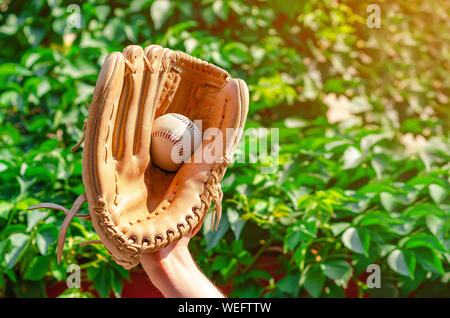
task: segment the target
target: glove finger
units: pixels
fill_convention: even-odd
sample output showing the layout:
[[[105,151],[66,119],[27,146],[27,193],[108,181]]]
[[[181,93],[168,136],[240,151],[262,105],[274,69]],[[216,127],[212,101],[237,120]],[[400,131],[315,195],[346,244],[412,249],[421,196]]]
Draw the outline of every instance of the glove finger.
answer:
[[[114,169],[110,169],[114,163],[112,152],[112,138],[116,109],[118,104],[123,83],[124,67],[124,59],[122,54],[118,52],[114,52],[109,55],[105,61],[99,74],[93,98],[89,112],[88,122],[86,128],[86,139],[83,154],[83,177],[89,202],[95,202],[99,194],[103,194],[111,191],[111,184],[114,184]]]
[[[145,124],[151,127],[157,111],[157,109],[160,105],[160,101],[163,90],[167,88],[165,84],[167,80],[168,75],[172,65],[176,59],[177,55],[176,52],[166,48],[164,48],[162,53],[161,64],[161,70],[155,89],[155,93],[153,101],[152,113],[152,117],[147,119],[150,123],[143,121],[141,129],[143,131],[140,133],[141,139],[142,150],[139,154],[141,160],[142,168],[146,168],[150,158],[151,128],[149,132]]]
[[[208,152],[214,149],[213,153],[216,155],[215,162],[219,159],[221,153],[231,159],[234,153],[236,146],[242,135],[248,111],[249,95],[247,85],[243,80],[237,79],[231,79],[225,86],[217,98],[216,105],[224,105],[222,111],[222,116],[216,118],[212,123],[218,126],[222,134],[222,139],[214,138],[214,141],[208,144],[208,140],[205,143],[203,154],[204,159],[213,156]],[[204,211],[200,210],[200,219],[192,234],[194,235],[199,231],[204,221],[207,210]],[[214,164],[208,167],[210,176],[214,168]],[[220,215],[217,215],[217,226],[220,220]],[[190,161],[193,161],[195,155],[199,156],[195,153]],[[218,176],[220,180],[224,174]],[[205,187],[202,192],[205,196]],[[220,205],[220,202],[215,203]],[[220,182],[218,186],[220,189]],[[211,180],[213,183],[215,180]]]
[[[156,107],[155,99],[160,77],[160,72],[162,60],[164,53],[164,49],[158,45],[152,45],[145,48],[144,53],[146,60],[146,72],[149,75],[145,77],[144,89],[145,93],[142,98],[138,112],[137,122],[135,132],[136,143],[134,149],[134,154],[139,157],[140,165],[142,169],[146,168],[150,160],[150,142],[152,126]]]
[[[162,72],[158,86],[155,98],[156,103],[155,108],[155,113],[158,113],[158,109],[161,105],[162,100],[161,100],[164,89],[166,91],[164,95],[167,95],[167,90],[172,88],[166,86],[168,75],[178,56],[177,52],[166,48],[164,50],[164,54],[162,62]]]
[[[226,148],[227,154],[230,158],[234,154],[236,147],[240,140],[242,136],[246,120],[249,107],[249,95],[248,88],[244,80],[238,79],[233,79],[231,80],[236,86],[232,89],[235,91],[231,95],[232,101],[231,99],[232,104],[236,105],[240,112],[239,123],[235,122],[235,126],[237,129],[235,130],[234,139]]]
[[[236,145],[242,135],[243,128],[248,110],[248,90],[244,81],[236,79],[231,79],[220,92],[216,100],[216,105],[223,105],[217,110],[222,116],[217,115],[210,121],[211,125],[205,132],[202,150],[203,161],[211,164],[218,161],[225,156],[231,159],[234,153]],[[190,160],[195,162],[200,158],[200,154],[196,152]],[[221,135],[219,135],[219,130]]]
[[[117,117],[115,123],[113,135],[113,155],[117,161],[123,159],[128,163],[133,154],[133,148],[135,136],[135,129],[138,106],[140,102],[141,98],[142,87],[144,64],[143,56],[144,52],[140,46],[134,45],[130,45],[123,50],[123,54],[125,59],[125,74],[123,87],[117,111]],[[119,165],[120,168],[127,168],[127,165]]]

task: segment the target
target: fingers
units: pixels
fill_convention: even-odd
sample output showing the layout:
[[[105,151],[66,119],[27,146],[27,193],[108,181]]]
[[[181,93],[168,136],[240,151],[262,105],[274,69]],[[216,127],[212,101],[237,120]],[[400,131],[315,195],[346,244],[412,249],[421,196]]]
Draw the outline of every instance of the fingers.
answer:
[[[136,128],[135,130],[136,142],[134,149],[134,153],[138,156],[142,168],[146,168],[150,159],[150,152],[149,150],[152,125],[156,108],[156,96],[160,75],[161,64],[164,52],[164,49],[158,45],[152,45],[145,48],[144,54],[146,58],[144,61],[146,64],[146,73],[149,75],[145,77],[144,89],[145,93],[142,97],[142,102],[138,112]]]
[[[83,153],[83,176],[84,180],[94,187],[94,195],[106,193],[111,185],[111,176],[108,176],[114,171],[109,167],[113,164],[112,147],[112,137],[116,111],[122,89],[125,65],[123,55],[117,51],[108,56],[100,72],[97,82],[91,106],[86,129],[86,136],[90,136],[85,142],[85,147]]]

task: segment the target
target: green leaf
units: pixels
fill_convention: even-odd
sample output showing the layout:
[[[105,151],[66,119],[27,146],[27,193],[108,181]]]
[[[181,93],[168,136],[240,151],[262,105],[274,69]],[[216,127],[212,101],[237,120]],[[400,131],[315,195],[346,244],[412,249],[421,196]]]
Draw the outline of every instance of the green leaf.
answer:
[[[2,271],[8,276],[8,277],[12,282],[16,284],[18,280],[15,272],[13,269],[8,268],[8,269]]]
[[[362,216],[361,219],[359,219],[357,224],[360,226],[364,226],[364,227],[377,225],[382,227],[389,228],[390,224],[393,223],[401,223],[401,221],[399,221],[393,218],[388,214],[390,213],[379,211],[375,211],[373,212],[367,213]]]
[[[438,235],[440,234],[443,229],[444,225],[445,222],[443,218],[436,216],[432,215],[428,215],[427,217],[426,215],[426,222],[427,226],[432,234],[437,236]]]
[[[349,146],[344,153],[343,156],[342,160],[344,161],[342,168],[343,169],[351,169],[356,167],[360,165],[364,159],[364,158],[361,152],[353,146]]]
[[[426,279],[426,272],[418,268],[419,269],[416,269],[414,280],[409,277],[403,276],[399,276],[398,281],[398,286],[401,293],[400,297],[406,297],[412,292],[418,288]]]
[[[395,249],[388,257],[388,263],[391,269],[400,274],[414,279],[414,273],[416,262],[415,256],[412,252],[408,251],[403,251],[399,249]]]
[[[26,232],[26,226],[22,224],[14,224],[5,228],[1,231],[1,235],[3,238],[6,237],[10,236],[15,233],[21,233]]]
[[[232,208],[228,208],[227,210],[227,214],[228,220],[230,224],[231,230],[232,230],[234,234],[235,240],[238,240],[246,222],[246,220],[241,219],[239,213],[239,212]]]
[[[40,203],[37,199],[33,198],[26,198],[21,200],[15,205],[15,209],[21,210],[25,210],[29,208],[31,206]],[[26,188],[32,184],[32,182],[28,183],[30,184],[25,185],[25,189]],[[23,192],[25,192],[24,190]]]
[[[205,218],[204,224],[203,227],[203,232],[206,242],[207,247],[205,248],[208,250],[215,247],[223,237],[226,233],[230,227],[230,223],[228,221],[227,215],[223,215],[219,224],[219,226],[217,230],[211,231],[212,215],[212,213],[208,213],[208,214]]]
[[[48,270],[49,269],[50,261],[49,257],[43,256],[37,256],[32,259],[32,260],[27,269],[25,273],[24,278],[30,280],[39,280],[43,278]]]
[[[347,283],[351,276],[353,271],[350,264],[344,260],[329,260],[320,265],[324,271],[326,276],[331,279],[334,280],[337,285],[345,287],[347,286]]]
[[[130,281],[130,271],[125,269],[121,266],[117,265],[115,265],[115,271],[124,279]]]
[[[418,264],[426,271],[430,271],[437,274],[444,275],[445,271],[443,267],[441,259],[440,259],[435,251],[427,248],[418,248],[414,249],[414,253]]]
[[[27,213],[27,227],[26,231],[28,232],[32,230],[36,225],[37,224],[48,216],[49,212],[43,211],[32,211]]]
[[[331,229],[334,236],[338,236],[345,230],[350,226],[350,223],[346,222],[337,222],[339,223],[335,223],[331,224]]]
[[[64,62],[61,68],[54,69],[58,74],[65,75],[69,77],[78,79],[84,77],[97,75],[98,71],[96,66],[90,61],[84,58],[79,57],[73,60],[68,61],[68,60]]]
[[[375,155],[372,160],[371,163],[372,166],[376,174],[378,179],[381,180],[383,175],[383,173],[388,165],[388,163],[384,159],[383,157],[379,155]]]
[[[410,218],[416,218],[424,216],[435,215],[437,216],[442,215],[442,211],[436,204],[427,202],[425,203],[421,203],[408,208],[407,209],[403,214],[405,217]]]
[[[238,266],[238,262],[236,258],[231,258],[225,267],[221,268],[220,271],[221,275],[226,279],[230,276],[236,272]]]
[[[107,5],[98,5],[95,7],[95,11],[97,16],[100,21],[105,21],[109,15],[111,10],[111,8]],[[133,4],[135,2],[134,0],[130,6],[130,11],[132,11],[131,8]]]
[[[360,146],[363,153],[368,153],[372,147],[380,141],[389,137],[385,134],[370,134],[363,137],[360,142]],[[356,104],[360,105],[365,103],[365,107],[371,107],[370,106],[366,99],[362,100],[360,99]],[[364,110],[363,111],[363,112],[367,111],[363,109],[364,107],[358,107],[358,111]],[[357,99],[356,98],[351,101],[353,102]]]
[[[228,16],[229,6],[221,0],[217,0],[213,2],[212,9],[215,14],[220,18],[224,20],[226,20]]]
[[[45,127],[48,127],[50,122],[48,118],[44,117],[36,117],[36,118],[32,120],[31,124],[29,125],[28,130],[30,132],[36,132]]]
[[[380,195],[380,200],[382,205],[385,209],[386,211],[391,212],[395,209],[399,202],[399,199],[395,196],[388,192],[382,192]]]
[[[211,268],[213,270],[219,270],[225,267],[229,262],[229,260],[230,258],[224,255],[219,255],[215,257]]]
[[[51,262],[51,275],[58,281],[62,281],[66,278],[67,274],[67,268],[66,263],[62,262],[60,263],[62,264],[57,264],[57,260],[56,257],[52,257]]]
[[[13,268],[21,256],[23,254],[29,240],[29,235],[22,233],[15,233],[10,236],[8,240],[9,240],[10,244],[9,252],[5,254],[4,258],[7,268]]]
[[[151,6],[150,13],[151,11],[151,16],[155,29],[158,30],[161,28],[164,23],[172,13],[173,10],[171,2],[168,0],[156,0]]]
[[[13,75],[30,76],[34,74],[28,69],[24,67],[19,64],[13,63],[3,63],[0,67],[0,75]]]
[[[300,279],[299,275],[290,275],[283,278],[279,281],[276,284],[277,288],[281,291],[290,295],[291,296],[295,297],[298,295],[299,287],[299,279]]]
[[[370,243],[370,237],[366,231],[361,229],[357,230],[355,227],[350,227],[344,232],[342,236],[342,241],[345,246],[354,252],[368,256],[368,254]]]
[[[439,185],[435,184],[431,184],[430,186],[429,184],[429,191],[430,195],[435,203],[439,205],[442,201],[443,202],[447,195],[447,193],[446,189],[445,189]]]
[[[311,266],[306,269],[302,274],[301,278],[300,283],[308,292],[312,297],[316,298],[320,296],[325,280],[325,275],[322,269],[318,266]]]
[[[176,4],[177,6],[180,10],[185,16],[192,16],[192,12],[193,8],[192,3],[188,2],[178,2],[177,0]]]
[[[316,221],[314,220],[312,221],[311,221],[300,224],[300,227],[301,231],[310,236],[314,238],[317,236],[317,230]],[[326,201],[325,199],[324,201]]]
[[[322,294],[322,297],[331,298],[345,298],[345,293],[343,288],[335,284],[330,284],[324,288],[324,290],[325,294]]]
[[[112,277],[113,273],[111,269],[108,267],[103,267],[105,268],[100,268],[100,269],[95,277],[94,282],[94,286],[95,288],[98,292],[100,296],[104,298],[108,297],[111,290],[112,282]]]
[[[344,80],[331,78],[327,80],[325,84],[324,89],[325,92],[336,93],[341,94],[345,92],[346,88],[344,84]]]
[[[38,28],[26,25],[23,29],[24,35],[25,33],[25,38],[27,39],[31,46],[35,47],[36,46],[41,42],[45,35],[45,28]]]
[[[36,243],[39,250],[42,255],[48,255],[48,252],[51,245],[56,242],[58,235],[58,229],[52,224],[45,224],[39,228],[38,232],[36,236]]]
[[[295,249],[299,242],[303,240],[305,238],[305,234],[302,231],[298,230],[293,230],[286,235],[285,240],[285,244],[288,250],[291,251]]]
[[[9,213],[13,207],[13,204],[9,202],[5,201],[0,201],[0,219],[4,219],[7,218]]]
[[[447,253],[448,251],[447,250],[441,242],[435,237],[429,234],[425,233],[418,233],[407,240],[405,244],[405,248],[426,247],[430,248],[430,249],[439,251],[443,253]]]
[[[91,266],[86,269],[86,272],[88,280],[93,281],[95,280],[96,276],[100,273],[101,269],[102,268],[98,267]]]
[[[121,275],[117,272],[113,272],[112,279],[112,289],[114,293],[115,297],[120,298],[121,296],[122,291],[123,287],[123,279]]]
[[[8,14],[5,22],[2,21],[2,25],[0,28],[0,34],[11,35],[15,34],[17,32],[20,25],[18,19],[16,15],[12,13]]]
[[[238,259],[241,264],[250,264],[253,262],[253,258],[250,252],[246,250],[242,250],[236,255]]]
[[[263,270],[255,269],[244,273],[240,274],[235,277],[233,277],[233,281],[235,282],[242,283],[247,282],[251,279],[256,278],[260,278],[264,279],[268,281],[272,279],[272,275],[268,272]]]

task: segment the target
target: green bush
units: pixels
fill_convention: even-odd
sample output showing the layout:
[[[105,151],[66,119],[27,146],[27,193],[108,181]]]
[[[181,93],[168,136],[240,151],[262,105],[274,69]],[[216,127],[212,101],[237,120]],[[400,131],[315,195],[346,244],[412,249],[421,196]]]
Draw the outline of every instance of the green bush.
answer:
[[[225,68],[248,83],[251,100],[246,133],[238,152],[245,155],[258,137],[256,128],[278,128],[279,157],[275,150],[253,163],[236,163],[230,167],[222,183],[224,192],[224,214],[218,231],[211,233],[208,218],[201,234],[192,239],[190,246],[203,271],[219,285],[232,285],[231,297],[342,297],[349,282],[356,284],[359,296],[450,296],[448,280],[450,273],[449,100],[450,96],[448,38],[450,4],[434,0],[423,2],[419,0],[380,2],[381,28],[370,28],[365,24],[371,13],[364,1],[211,0],[183,1],[179,0],[87,1],[80,5],[81,28],[71,28],[67,21],[73,21],[71,2],[58,0],[15,2],[3,0],[0,5],[0,170],[0,295],[11,297],[45,297],[45,286],[66,279],[67,264],[80,264],[100,296],[120,295],[123,282],[130,275],[114,263],[102,246],[78,247],[81,242],[97,238],[91,224],[82,220],[72,221],[64,248],[63,263],[57,266],[55,246],[63,215],[53,211],[26,212],[28,206],[41,202],[56,202],[69,208],[76,197],[84,191],[81,179],[81,152],[71,153],[70,148],[81,138],[83,123],[101,64],[107,54],[134,43],[144,46],[153,43],[184,51]],[[371,264],[379,264],[381,271],[381,288],[368,288],[366,268]],[[260,261],[263,257],[276,259],[277,270],[264,268]],[[68,290],[65,296],[90,296]],[[275,168],[272,173],[260,173],[271,164]],[[276,140],[275,132],[269,132],[267,139]]]

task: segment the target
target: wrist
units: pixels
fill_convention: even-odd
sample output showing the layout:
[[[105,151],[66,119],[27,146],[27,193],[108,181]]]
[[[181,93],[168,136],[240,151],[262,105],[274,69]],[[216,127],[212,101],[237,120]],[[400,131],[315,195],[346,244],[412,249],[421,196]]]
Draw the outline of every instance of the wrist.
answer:
[[[177,280],[184,273],[190,273],[198,271],[198,269],[187,247],[180,247],[175,250],[166,251],[168,250],[160,251],[156,252],[157,254],[151,256],[154,256],[150,263],[149,270],[150,270],[149,275],[156,280],[158,279],[164,282],[172,282]]]
[[[182,245],[175,248],[170,248],[159,251],[152,254],[148,254],[141,258],[141,263],[152,282],[163,294],[166,297],[224,297],[216,287],[202,273],[195,263],[188,249],[187,245]]]

